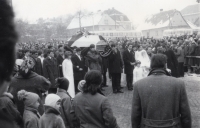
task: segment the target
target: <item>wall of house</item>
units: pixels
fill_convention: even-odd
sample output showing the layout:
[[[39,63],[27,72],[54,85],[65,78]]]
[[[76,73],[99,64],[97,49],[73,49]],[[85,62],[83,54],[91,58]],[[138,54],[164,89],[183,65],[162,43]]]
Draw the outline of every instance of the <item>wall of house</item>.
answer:
[[[166,28],[160,28],[148,30],[143,30],[142,33],[145,38],[153,38],[151,37],[158,39],[159,39],[163,38],[163,34],[164,30],[168,29],[168,27],[164,27]]]
[[[181,15],[181,13],[177,11],[177,13],[176,11],[174,15],[175,16],[171,17],[171,21],[170,19],[172,27],[188,27],[188,25],[184,19]]]
[[[185,19],[193,23],[199,18],[200,20],[200,13],[196,13],[198,14],[186,15],[184,17]],[[195,25],[196,25],[196,24],[195,23]]]

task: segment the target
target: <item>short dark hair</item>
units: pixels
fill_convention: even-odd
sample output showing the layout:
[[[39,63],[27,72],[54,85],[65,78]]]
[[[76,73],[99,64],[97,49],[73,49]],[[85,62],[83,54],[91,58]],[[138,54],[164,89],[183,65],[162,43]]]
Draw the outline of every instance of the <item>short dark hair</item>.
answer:
[[[58,49],[61,47],[63,47],[63,45],[58,45]]]
[[[40,49],[38,52],[39,57],[42,53],[43,53]]]
[[[6,81],[10,81],[11,80],[10,77],[12,73],[14,67],[15,61],[15,56],[16,52],[15,51],[15,47],[18,37],[15,29],[14,20],[14,14],[12,9],[9,5],[6,0],[1,0],[0,3],[0,61],[0,82]]]
[[[50,49],[54,46],[49,45],[48,48],[49,49]]]
[[[85,78],[86,83],[85,84],[83,88],[83,92],[87,93],[91,93],[92,95],[96,94],[98,89],[99,89],[99,87],[102,82],[102,76],[100,71],[96,70],[90,70],[90,71],[86,73]]]
[[[165,64],[167,63],[167,59],[166,55],[159,53],[154,55],[153,54],[151,61],[151,69],[164,68],[165,68]]]
[[[53,53],[53,50],[49,50],[51,49],[47,50],[47,55],[49,55],[52,51]]]

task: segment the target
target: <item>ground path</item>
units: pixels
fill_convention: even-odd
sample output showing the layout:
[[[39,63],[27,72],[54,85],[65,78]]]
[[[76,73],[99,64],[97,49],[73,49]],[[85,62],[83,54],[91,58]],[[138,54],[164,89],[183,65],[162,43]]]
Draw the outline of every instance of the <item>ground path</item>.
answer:
[[[109,79],[107,84],[110,86],[104,89],[106,89],[104,92],[108,98],[113,110],[114,114],[114,115],[117,119],[118,125],[119,123],[120,128],[131,128],[131,105],[132,101],[133,91],[128,91],[127,88],[125,88],[123,89],[124,93],[118,94],[113,94],[112,92],[111,83]],[[186,84],[186,89],[188,96],[190,106],[191,110],[193,123],[192,128],[200,128],[200,77],[195,76],[197,75],[189,76],[185,75],[185,77],[180,79],[184,80]],[[125,84],[126,83],[122,82],[122,86],[125,86]]]

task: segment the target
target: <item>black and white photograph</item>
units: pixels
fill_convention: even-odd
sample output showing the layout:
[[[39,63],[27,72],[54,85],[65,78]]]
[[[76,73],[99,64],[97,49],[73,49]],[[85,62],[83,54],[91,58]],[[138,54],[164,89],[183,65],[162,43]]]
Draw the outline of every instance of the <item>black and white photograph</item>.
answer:
[[[0,128],[200,128],[200,0],[0,0]]]

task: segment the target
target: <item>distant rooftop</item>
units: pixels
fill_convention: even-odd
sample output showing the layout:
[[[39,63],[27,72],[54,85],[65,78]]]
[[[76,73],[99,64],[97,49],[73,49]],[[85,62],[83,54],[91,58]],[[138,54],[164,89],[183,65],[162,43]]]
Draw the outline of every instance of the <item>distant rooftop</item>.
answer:
[[[190,5],[186,7],[182,10],[181,11],[181,12],[183,16],[186,15],[193,14],[200,13],[200,3],[194,5]]]
[[[106,10],[105,9],[104,13],[109,15],[114,21],[130,21],[127,16],[123,14],[123,13],[119,11],[114,8]]]

